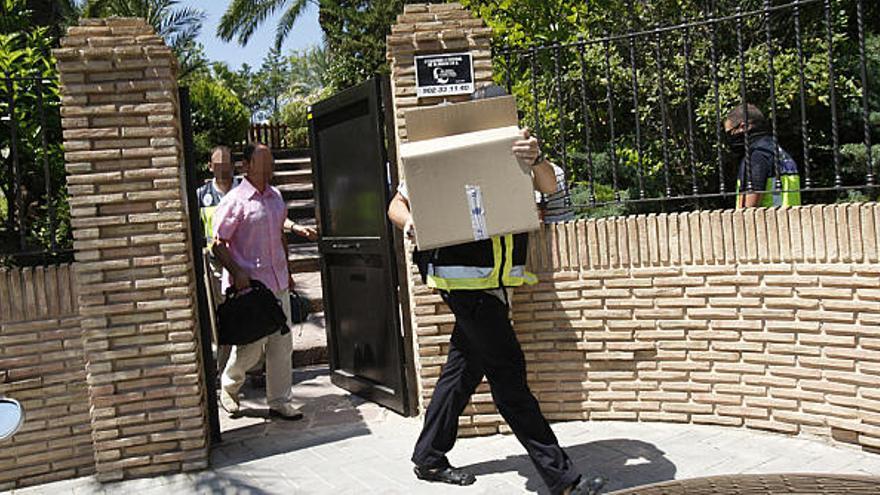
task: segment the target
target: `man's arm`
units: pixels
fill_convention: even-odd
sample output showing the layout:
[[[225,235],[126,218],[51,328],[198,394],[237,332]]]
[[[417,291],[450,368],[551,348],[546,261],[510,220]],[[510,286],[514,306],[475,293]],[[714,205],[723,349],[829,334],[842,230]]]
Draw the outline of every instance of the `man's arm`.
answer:
[[[250,278],[248,273],[239,266],[234,260],[229,249],[229,239],[233,238],[241,219],[241,212],[235,201],[222,201],[218,206],[213,219],[213,236],[214,240],[211,246],[212,252],[223,267],[228,271],[232,278],[232,284],[236,290],[242,290],[250,287]]]
[[[288,231],[302,237],[306,238],[311,241],[314,241],[318,239],[318,233],[316,228],[304,226],[297,224],[288,218],[285,218],[283,226],[283,231]]]
[[[408,200],[401,195],[400,192],[397,192],[389,205],[387,213],[390,221],[398,228],[402,230],[408,237],[414,237],[414,228],[412,220],[412,216]]]
[[[760,205],[762,197],[762,193],[748,193],[743,195],[741,199],[741,203],[742,207],[756,207]]]
[[[531,135],[529,129],[523,129],[523,139],[515,142],[513,146],[513,151],[522,166],[529,167],[532,171],[534,188],[538,191],[545,194],[551,194],[557,191],[557,185],[554,169],[546,159],[541,160],[538,164],[534,163],[540,154],[539,144],[537,138]]]
[[[212,251],[214,255],[220,263],[231,275],[233,284],[236,290],[242,290],[250,287],[250,277],[244,270],[239,267],[232,257],[228,247],[227,242],[216,238],[212,246]]]
[[[544,194],[551,194],[557,192],[557,183],[554,169],[549,161],[544,159],[541,163],[532,167],[533,175],[533,182],[535,189]]]

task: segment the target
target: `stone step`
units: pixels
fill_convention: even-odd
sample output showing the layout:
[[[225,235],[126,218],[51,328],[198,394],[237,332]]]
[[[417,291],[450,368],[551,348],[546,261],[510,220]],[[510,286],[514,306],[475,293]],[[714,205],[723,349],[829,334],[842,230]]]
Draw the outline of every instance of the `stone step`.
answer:
[[[287,183],[276,185],[276,186],[282,194],[285,201],[299,199],[312,199],[314,196],[314,189],[311,183]]]
[[[286,201],[288,212],[288,217],[297,222],[301,219],[315,218],[315,203],[314,199],[295,199]]]
[[[274,163],[276,173],[279,171],[306,170],[311,170],[311,162],[310,158],[283,158],[281,159],[276,159]]]
[[[318,251],[317,243],[298,243],[289,245],[288,252],[289,269],[294,273],[299,273],[316,272],[320,270],[320,257]]]
[[[275,171],[273,177],[273,184],[277,187],[288,184],[307,184],[310,186],[313,184],[312,179],[312,173],[310,169],[305,170],[297,170]]]

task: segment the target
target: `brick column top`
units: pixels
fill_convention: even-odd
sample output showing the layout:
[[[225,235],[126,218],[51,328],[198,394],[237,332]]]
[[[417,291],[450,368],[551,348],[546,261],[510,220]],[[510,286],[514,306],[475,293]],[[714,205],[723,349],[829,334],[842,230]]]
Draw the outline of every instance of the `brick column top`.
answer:
[[[459,3],[440,4],[409,4],[404,6],[404,12],[398,16],[397,21],[387,39],[387,57],[390,64],[394,104],[399,141],[406,141],[406,132],[403,116],[404,112],[411,108],[436,104],[444,100],[454,102],[470,100],[468,95],[421,98],[416,97],[414,56],[427,54],[470,51],[473,57],[474,78],[476,88],[492,83],[491,38],[492,30]]]

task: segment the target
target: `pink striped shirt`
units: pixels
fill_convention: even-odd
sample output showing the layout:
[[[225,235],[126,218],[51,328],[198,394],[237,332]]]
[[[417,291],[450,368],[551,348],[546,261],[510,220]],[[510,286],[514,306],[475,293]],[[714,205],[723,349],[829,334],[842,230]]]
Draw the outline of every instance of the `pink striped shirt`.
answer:
[[[213,218],[214,238],[226,243],[233,260],[253,279],[259,280],[271,290],[276,292],[288,288],[288,271],[287,258],[282,241],[282,227],[287,214],[286,205],[280,193],[275,187],[269,186],[261,194],[246,177],[239,186],[229,191],[223,198],[218,206]],[[223,291],[232,284],[230,273],[224,269],[223,276]]]

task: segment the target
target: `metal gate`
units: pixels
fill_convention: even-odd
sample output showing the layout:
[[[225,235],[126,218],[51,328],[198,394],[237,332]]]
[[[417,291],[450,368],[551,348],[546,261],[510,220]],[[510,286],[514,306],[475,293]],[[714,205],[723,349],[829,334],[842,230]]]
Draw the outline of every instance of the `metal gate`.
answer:
[[[384,128],[385,101],[382,97],[382,79],[375,78],[313,105],[309,117],[318,223],[321,231],[319,249],[322,259],[322,273],[331,375],[334,384],[403,414],[409,414],[411,405],[406,392],[406,364],[397,292],[397,267],[393,246],[393,233],[386,217],[386,209],[390,199],[389,171]]]
[[[196,274],[196,290],[201,351],[205,374],[206,404],[209,427],[212,441],[220,442],[219,413],[217,403],[217,373],[211,345],[212,340],[212,331],[211,322],[213,318],[205,279],[206,269],[203,254],[202,236],[203,232],[199,215],[199,204],[196,197],[196,190],[199,186],[197,166],[195,157],[189,91],[188,87],[180,87],[179,92],[180,113],[184,154],[185,187],[186,189],[192,248],[193,263]]]

